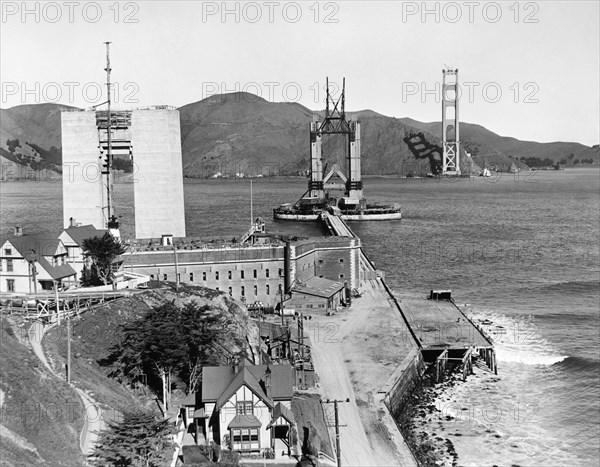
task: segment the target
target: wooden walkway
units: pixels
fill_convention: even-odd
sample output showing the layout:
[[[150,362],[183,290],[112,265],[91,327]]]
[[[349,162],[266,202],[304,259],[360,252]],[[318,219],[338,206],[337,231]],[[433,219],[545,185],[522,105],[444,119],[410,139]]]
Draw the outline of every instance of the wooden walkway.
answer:
[[[464,349],[471,347],[482,348],[493,347],[492,343],[462,312],[452,301],[444,300],[430,300],[423,298],[402,298],[400,306],[416,336],[424,349],[433,348]]]

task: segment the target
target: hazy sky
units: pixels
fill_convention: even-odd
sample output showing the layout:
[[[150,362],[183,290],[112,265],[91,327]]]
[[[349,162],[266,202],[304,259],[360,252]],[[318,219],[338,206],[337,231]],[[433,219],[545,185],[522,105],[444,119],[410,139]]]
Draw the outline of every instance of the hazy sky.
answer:
[[[215,93],[244,90],[274,101],[298,102],[314,110],[323,109],[325,76],[338,85],[345,76],[347,110],[371,109],[386,115],[434,122],[442,117],[439,90],[443,66],[458,68],[463,91],[460,107],[461,121],[481,124],[502,135],[537,141],[577,141],[589,145],[598,144],[600,119],[600,1],[487,2],[316,1],[216,2],[183,1],[117,2],[25,2],[3,1],[0,37],[0,72],[2,83],[2,109],[25,103],[52,102],[87,107],[103,102],[106,96],[97,94],[105,82],[105,41],[111,41],[112,80],[116,83],[116,106],[123,109],[155,104],[186,105]]]

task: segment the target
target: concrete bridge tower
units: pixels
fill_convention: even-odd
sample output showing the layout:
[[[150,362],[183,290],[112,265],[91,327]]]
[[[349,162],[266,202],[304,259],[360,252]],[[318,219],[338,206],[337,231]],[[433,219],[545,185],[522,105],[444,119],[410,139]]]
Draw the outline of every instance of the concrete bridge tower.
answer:
[[[442,127],[443,161],[442,175],[460,175],[460,150],[459,127],[459,110],[458,69],[449,69],[446,67],[443,71],[442,98]]]

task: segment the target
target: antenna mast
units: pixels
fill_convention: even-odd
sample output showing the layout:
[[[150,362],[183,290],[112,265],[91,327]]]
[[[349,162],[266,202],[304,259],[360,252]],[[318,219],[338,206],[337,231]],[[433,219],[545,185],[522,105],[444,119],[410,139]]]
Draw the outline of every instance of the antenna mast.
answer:
[[[112,167],[113,163],[112,150],[112,127],[111,104],[111,83],[110,76],[111,72],[110,61],[110,49],[109,51],[110,42],[105,42],[106,46],[106,66],[105,70],[107,74],[107,81],[106,83],[107,91],[107,151],[106,170],[107,208],[107,222],[112,224],[114,216],[112,198]]]

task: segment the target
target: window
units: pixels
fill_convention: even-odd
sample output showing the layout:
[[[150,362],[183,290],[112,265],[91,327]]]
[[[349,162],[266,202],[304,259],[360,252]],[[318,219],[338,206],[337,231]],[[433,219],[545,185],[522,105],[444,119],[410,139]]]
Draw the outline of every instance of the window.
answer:
[[[318,304],[318,308],[325,308],[325,305],[323,304]]]
[[[165,281],[168,280],[168,275],[165,273],[163,276],[163,278]]]
[[[258,428],[244,428],[240,429],[231,429],[231,449],[236,450],[244,451],[259,450],[260,449]]]
[[[206,281],[207,280],[207,276],[206,272],[203,272],[202,275],[203,281]]]
[[[258,294],[258,286],[256,285],[254,285],[254,295],[257,296]]]
[[[323,260],[321,259],[319,260],[318,261],[319,264],[323,264]]]
[[[242,297],[245,296],[245,287],[243,286],[241,286],[241,295]]]
[[[266,285],[266,295],[270,295],[270,286],[268,285]]]
[[[7,272],[12,272],[13,270],[13,260],[11,259],[7,259],[6,262],[7,268]]]
[[[193,282],[194,280],[194,275],[195,274],[191,273],[190,272],[189,277],[190,282]]]
[[[256,278],[257,278],[257,271],[255,268],[253,271],[253,277]]]
[[[343,263],[344,261],[343,257],[342,259],[341,257],[339,260],[340,263]]]
[[[251,401],[237,401],[236,406],[237,414],[245,415],[246,414],[253,414],[253,405]]]
[[[4,252],[6,256],[11,256],[12,254],[12,249],[10,248],[5,248]]]
[[[269,269],[267,269],[266,268],[265,273],[266,278],[269,278]]]
[[[308,304],[307,303],[306,308],[311,309],[313,308],[313,304]]]
[[[14,292],[15,290],[14,284],[14,280],[12,279],[8,279],[6,280],[7,288],[7,292]]]
[[[245,279],[243,278],[245,277],[244,270],[241,270],[241,279]]]
[[[218,280],[219,280],[219,271],[216,271],[215,274],[215,279]]]
[[[229,287],[228,290],[229,295],[232,296],[232,287]]]
[[[344,279],[344,274],[340,274],[339,277],[340,279]]]
[[[232,278],[232,271],[228,271],[228,279],[231,280]]]
[[[279,277],[282,277],[283,275],[283,269],[281,268],[279,268],[278,273]]]

